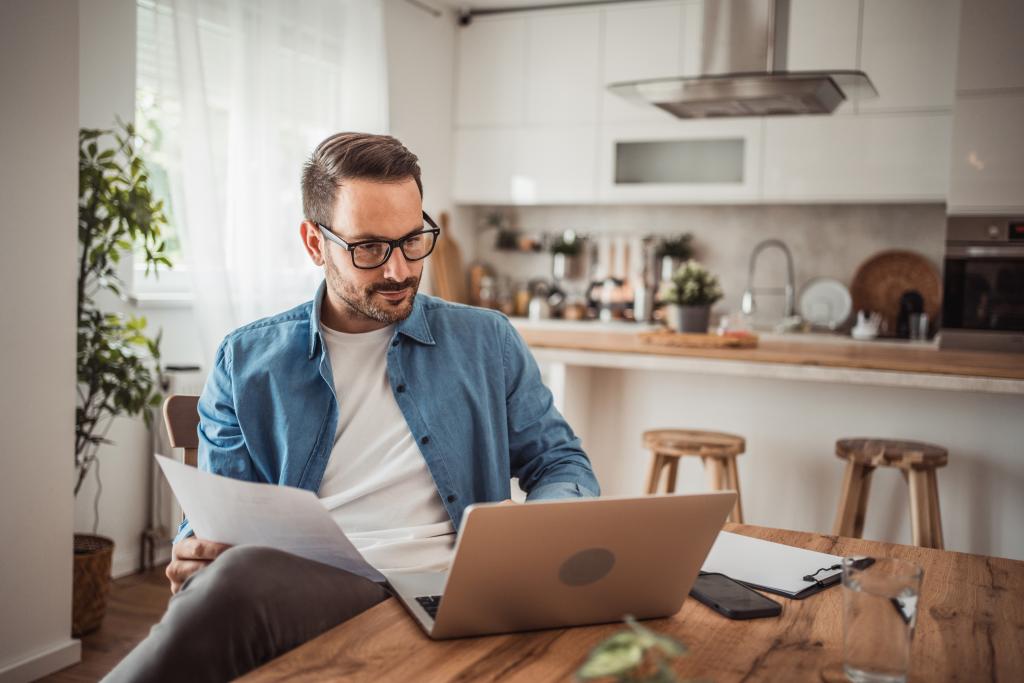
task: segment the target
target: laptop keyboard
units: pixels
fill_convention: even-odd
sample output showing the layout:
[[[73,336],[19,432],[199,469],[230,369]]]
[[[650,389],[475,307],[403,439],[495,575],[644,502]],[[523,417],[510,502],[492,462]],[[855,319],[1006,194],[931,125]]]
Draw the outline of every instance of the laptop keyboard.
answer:
[[[437,611],[438,611],[441,599],[440,594],[435,596],[424,596],[416,597],[415,599],[432,618],[436,618]]]

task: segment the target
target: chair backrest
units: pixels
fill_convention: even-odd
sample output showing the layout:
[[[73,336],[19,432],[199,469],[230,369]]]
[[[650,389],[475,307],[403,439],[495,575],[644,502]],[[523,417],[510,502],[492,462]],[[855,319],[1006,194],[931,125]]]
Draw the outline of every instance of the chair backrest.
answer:
[[[169,437],[170,445],[174,448],[182,448],[184,452],[184,463],[193,467],[197,467],[198,441],[197,429],[199,421],[197,406],[199,397],[192,395],[171,395],[165,401],[163,407],[163,414]]]

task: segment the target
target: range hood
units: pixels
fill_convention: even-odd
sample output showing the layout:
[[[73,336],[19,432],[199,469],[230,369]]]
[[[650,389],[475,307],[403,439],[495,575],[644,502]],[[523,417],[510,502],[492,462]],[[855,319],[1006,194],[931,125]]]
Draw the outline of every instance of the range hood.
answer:
[[[680,118],[735,117],[832,113],[843,101],[877,97],[877,93],[866,73],[853,70],[807,71],[786,71],[789,19],[789,0],[704,0],[702,68],[700,76],[651,79],[610,84],[608,90],[631,100],[654,105]]]

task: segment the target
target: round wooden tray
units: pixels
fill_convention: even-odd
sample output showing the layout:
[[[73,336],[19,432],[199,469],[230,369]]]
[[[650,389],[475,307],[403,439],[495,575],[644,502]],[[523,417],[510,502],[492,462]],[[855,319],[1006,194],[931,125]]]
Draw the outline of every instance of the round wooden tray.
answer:
[[[850,289],[854,311],[865,310],[880,313],[885,324],[885,336],[895,335],[901,297],[906,291],[914,290],[921,294],[924,301],[924,311],[929,317],[930,324],[934,325],[938,319],[941,303],[941,283],[939,273],[923,255],[908,251],[893,250],[879,253],[861,264],[855,275]]]

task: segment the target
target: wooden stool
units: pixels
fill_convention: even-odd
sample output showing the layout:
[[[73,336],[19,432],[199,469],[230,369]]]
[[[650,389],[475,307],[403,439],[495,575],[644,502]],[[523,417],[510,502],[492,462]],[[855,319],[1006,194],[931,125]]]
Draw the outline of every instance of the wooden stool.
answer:
[[[737,494],[736,502],[729,518],[732,522],[743,523],[738,474],[736,458],[745,451],[745,440],[741,437],[725,433],[693,430],[660,429],[647,431],[643,434],[643,446],[652,451],[652,460],[648,478],[647,493],[654,494],[658,492],[662,471],[668,468],[666,492],[675,492],[679,461],[682,456],[699,456],[703,462],[709,488],[715,491],[735,490]]]
[[[909,488],[913,545],[944,549],[936,474],[936,469],[948,463],[947,449],[927,443],[897,440],[856,438],[837,440],[836,445],[836,456],[847,461],[842,492],[833,531],[834,535],[861,538],[862,534],[872,473],[878,467],[894,467],[899,469]]]

